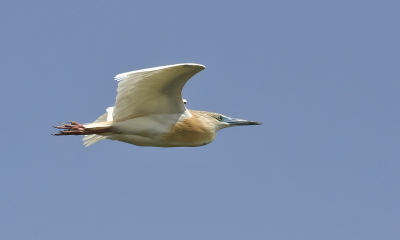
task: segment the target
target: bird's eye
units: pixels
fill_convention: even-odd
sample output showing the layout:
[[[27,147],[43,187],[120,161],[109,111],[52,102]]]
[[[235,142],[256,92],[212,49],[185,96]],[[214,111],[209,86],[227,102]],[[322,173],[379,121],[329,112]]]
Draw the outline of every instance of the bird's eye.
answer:
[[[223,118],[220,114],[217,118],[218,121],[221,121]]]

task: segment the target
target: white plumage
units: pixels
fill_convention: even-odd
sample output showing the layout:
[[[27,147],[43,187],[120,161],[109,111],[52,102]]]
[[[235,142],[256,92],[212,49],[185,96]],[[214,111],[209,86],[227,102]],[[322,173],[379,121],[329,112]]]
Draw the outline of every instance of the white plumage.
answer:
[[[117,89],[118,93],[115,104],[113,117],[114,121],[119,121],[124,119],[153,114],[160,114],[183,113],[186,109],[183,103],[181,92],[186,82],[194,75],[205,68],[203,65],[195,64],[178,64],[141,70],[118,74],[115,78],[119,83]]]

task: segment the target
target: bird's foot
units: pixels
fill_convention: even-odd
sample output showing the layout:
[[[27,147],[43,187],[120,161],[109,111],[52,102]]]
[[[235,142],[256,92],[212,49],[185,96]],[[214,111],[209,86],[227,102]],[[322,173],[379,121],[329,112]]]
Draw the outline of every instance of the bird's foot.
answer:
[[[64,129],[66,130],[61,130],[57,133],[52,135],[58,136],[63,135],[84,135],[84,133],[85,129],[83,125],[76,122],[70,121],[65,124],[59,124],[62,126],[52,126],[55,128],[60,129]]]

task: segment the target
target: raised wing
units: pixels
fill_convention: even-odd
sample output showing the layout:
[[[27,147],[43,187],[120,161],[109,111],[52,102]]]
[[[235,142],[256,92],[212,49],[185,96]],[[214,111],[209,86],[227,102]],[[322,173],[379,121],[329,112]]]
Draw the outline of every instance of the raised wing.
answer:
[[[118,74],[114,79],[119,81],[116,100],[113,113],[113,121],[123,121],[131,118],[153,114],[183,113],[186,109],[183,102],[181,93],[184,85],[191,77],[205,68],[203,65],[187,63],[157,67]]]

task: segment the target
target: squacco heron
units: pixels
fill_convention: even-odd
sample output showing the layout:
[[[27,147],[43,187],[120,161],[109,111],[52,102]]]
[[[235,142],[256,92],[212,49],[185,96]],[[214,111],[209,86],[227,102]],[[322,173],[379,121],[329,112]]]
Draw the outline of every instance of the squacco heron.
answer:
[[[68,122],[54,127],[61,130],[55,136],[72,135],[85,135],[83,140],[86,147],[104,139],[116,140],[139,146],[174,147],[190,147],[201,146],[211,143],[214,139],[218,130],[232,126],[255,125],[260,125],[261,123],[246,120],[231,118],[221,114],[202,111],[188,110],[185,105],[186,100],[182,99],[182,90],[187,81],[197,73],[206,68],[202,65],[189,63],[180,64],[157,67],[140,70],[118,74],[115,78],[118,82],[116,101],[114,107],[109,107],[104,114],[92,123],[82,124],[75,122]]]

